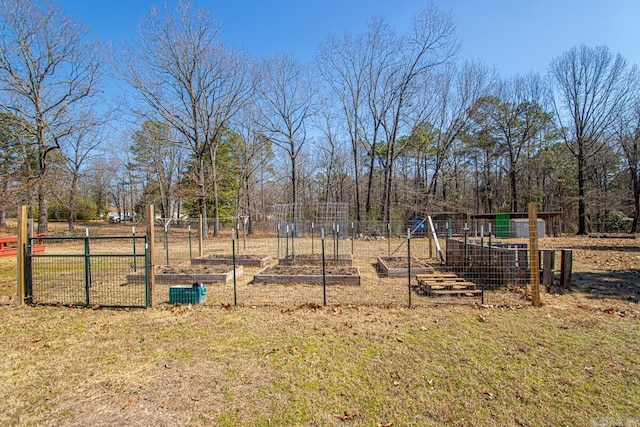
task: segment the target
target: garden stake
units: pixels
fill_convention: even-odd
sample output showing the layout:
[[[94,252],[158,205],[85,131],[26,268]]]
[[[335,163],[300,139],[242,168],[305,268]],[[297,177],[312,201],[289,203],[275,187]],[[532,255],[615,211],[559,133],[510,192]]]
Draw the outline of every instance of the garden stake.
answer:
[[[137,270],[136,250],[136,242],[135,235],[136,237],[135,230],[135,226],[132,227],[132,231],[133,255],[133,271],[136,272]]]
[[[91,276],[90,249],[89,246],[89,228],[86,228],[84,243],[85,261],[85,298],[87,307],[90,303],[90,298]]]
[[[289,226],[287,223],[286,228],[286,235],[285,233],[286,241],[285,260],[285,261],[288,266],[289,262]]]
[[[410,246],[411,234],[411,230],[409,227],[407,230],[407,250],[408,272],[408,304],[410,308],[412,304],[411,279],[411,255]]]
[[[188,238],[189,254],[189,258],[192,259],[192,249],[191,227],[189,224],[188,229]]]
[[[326,281],[325,260],[325,244],[324,227],[322,227],[321,230],[321,239],[322,261],[322,272],[323,294],[323,305],[326,306]]]
[[[339,255],[339,224],[337,224],[336,227],[336,244],[335,257],[335,261],[338,261]]]
[[[354,224],[352,221],[351,226],[351,252],[353,258],[354,252]]]
[[[234,306],[238,305],[237,304],[236,282],[236,263],[235,242],[235,229],[232,228],[232,252],[233,274],[233,288]]]

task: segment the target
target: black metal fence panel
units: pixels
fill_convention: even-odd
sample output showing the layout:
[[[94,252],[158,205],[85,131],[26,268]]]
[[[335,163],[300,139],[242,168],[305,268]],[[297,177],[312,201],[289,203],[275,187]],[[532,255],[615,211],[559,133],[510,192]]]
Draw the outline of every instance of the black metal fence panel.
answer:
[[[113,236],[107,237],[86,236],[82,237],[43,237],[47,249],[45,253],[32,254],[28,255],[28,296],[33,303],[71,305],[127,307],[144,307],[149,305],[148,267],[146,236]],[[129,279],[130,275],[141,275],[142,280],[132,283]]]

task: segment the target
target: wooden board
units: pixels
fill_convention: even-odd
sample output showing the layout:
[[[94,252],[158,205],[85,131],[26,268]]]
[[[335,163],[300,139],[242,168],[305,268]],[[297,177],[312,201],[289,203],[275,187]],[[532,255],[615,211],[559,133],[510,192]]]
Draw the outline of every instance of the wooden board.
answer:
[[[233,258],[229,256],[226,257],[220,256],[221,257],[211,256],[195,257],[191,259],[191,265],[233,265]],[[247,258],[237,257],[235,261],[236,265],[265,267],[272,261],[272,256],[261,256],[254,258]]]
[[[233,270],[222,273],[163,273],[155,274],[155,284],[183,284],[202,283],[206,284],[213,283],[227,283],[233,280]],[[145,274],[127,274],[127,283],[144,283],[145,279]],[[243,266],[236,266],[236,277],[243,275]]]
[[[268,268],[256,274],[253,279],[252,283],[263,283],[286,284],[300,283],[307,284],[323,284],[323,276],[316,274],[295,274],[296,267],[292,267],[292,274],[280,273],[271,273]],[[326,274],[324,280],[327,285],[353,285],[360,286],[360,269],[353,267],[354,274]]]

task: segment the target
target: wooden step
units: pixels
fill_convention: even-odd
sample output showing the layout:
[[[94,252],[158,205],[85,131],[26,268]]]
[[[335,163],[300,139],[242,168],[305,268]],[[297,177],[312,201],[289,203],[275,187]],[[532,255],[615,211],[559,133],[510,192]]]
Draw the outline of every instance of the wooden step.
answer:
[[[433,273],[429,274],[417,274],[414,276],[418,279],[430,279],[449,278],[457,278],[457,275],[456,275],[452,273]]]
[[[476,285],[471,282],[462,282],[446,283],[422,283],[421,285],[426,288],[433,289],[475,289]]]
[[[461,278],[444,278],[442,279],[418,279],[419,282],[428,283],[438,283],[436,284],[445,283],[459,283],[466,282],[465,279]]]
[[[431,291],[431,295],[444,295],[455,296],[453,295],[462,296],[470,296],[468,297],[480,295],[482,291],[477,289],[469,289],[467,290],[435,290]]]

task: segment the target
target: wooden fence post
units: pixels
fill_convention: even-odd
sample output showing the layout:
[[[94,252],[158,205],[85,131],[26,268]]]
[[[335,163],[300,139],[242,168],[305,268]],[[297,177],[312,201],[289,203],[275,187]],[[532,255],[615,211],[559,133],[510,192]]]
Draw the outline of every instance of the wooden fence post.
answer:
[[[542,254],[543,261],[542,263],[543,267],[542,278],[542,284],[546,287],[547,292],[551,292],[555,285],[554,282],[554,274],[555,254],[555,250],[541,250]]]
[[[563,291],[567,291],[571,290],[572,259],[572,250],[566,249],[561,250],[561,267],[560,286]]]
[[[529,227],[530,257],[530,276],[532,300],[533,306],[538,307],[541,305],[540,294],[540,273],[539,269],[540,265],[539,260],[538,241],[537,218],[538,214],[537,203],[531,201],[528,206]]]
[[[23,305],[25,301],[26,291],[25,271],[26,265],[27,237],[27,207],[23,205],[19,211],[18,236],[17,237],[17,297],[19,305]]]

